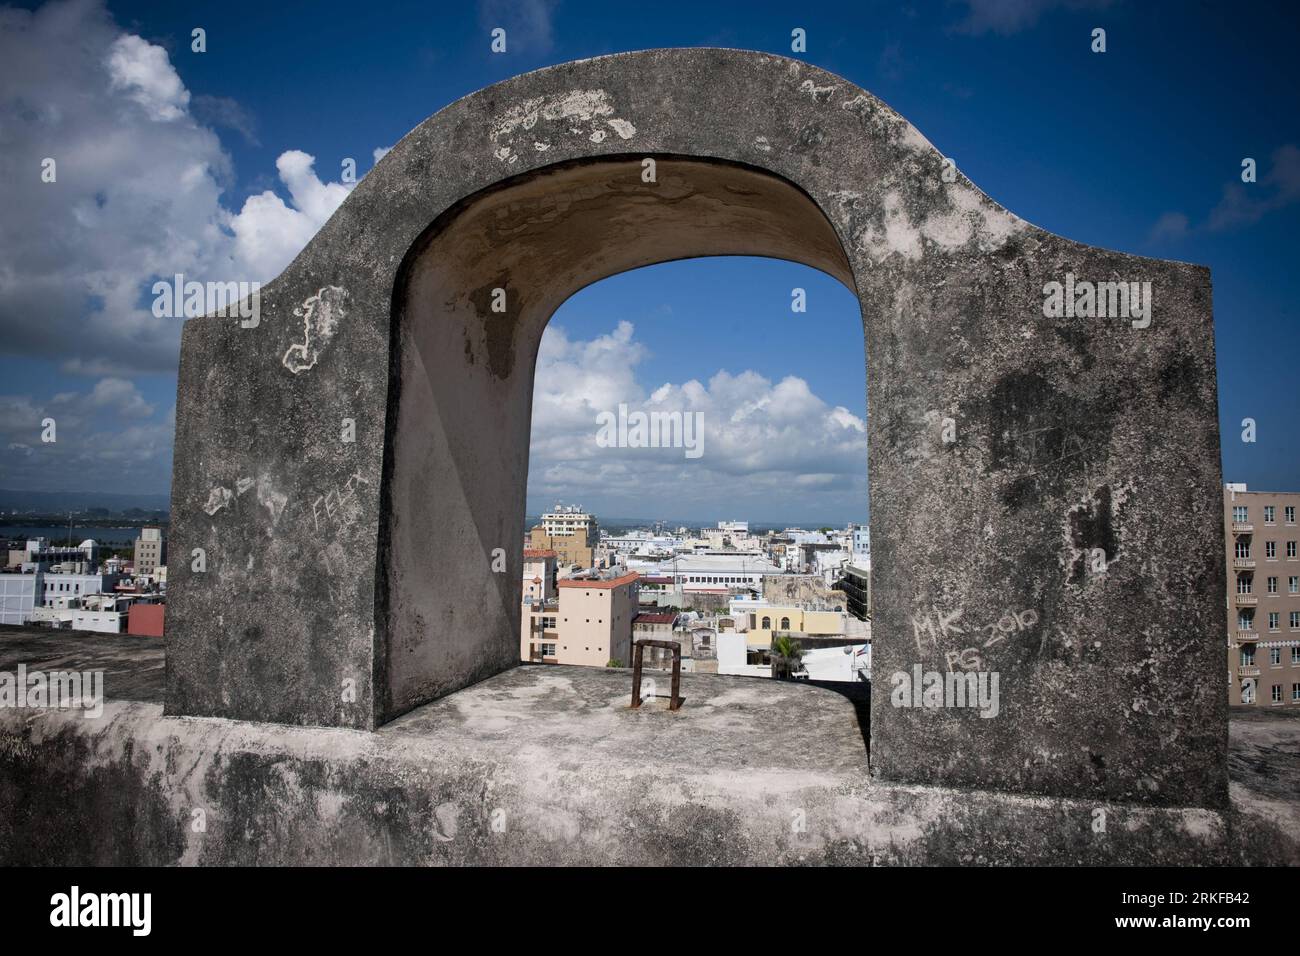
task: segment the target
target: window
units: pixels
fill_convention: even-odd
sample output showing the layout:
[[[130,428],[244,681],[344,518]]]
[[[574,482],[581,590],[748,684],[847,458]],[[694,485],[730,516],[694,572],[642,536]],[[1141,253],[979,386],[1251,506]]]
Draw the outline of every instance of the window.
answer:
[[[1300,683],[1292,683],[1292,702],[1300,702]]]
[[[762,629],[771,629],[771,621],[770,617],[765,616],[762,620]]]
[[[1297,542],[1293,540],[1286,542],[1286,554],[1287,558],[1292,559],[1297,556]]]
[[[1250,559],[1250,542],[1239,541],[1235,543],[1235,557],[1238,559]]]
[[[1281,666],[1281,648],[1270,648],[1270,666]]]
[[[1266,505],[1263,510],[1264,515],[1263,517],[1264,523],[1269,524],[1275,523],[1275,507],[1271,505]]]
[[[1276,594],[1278,591],[1278,580],[1276,576],[1269,576],[1267,579],[1267,594]]]
[[[1273,684],[1271,690],[1271,699],[1273,703],[1278,703],[1282,702],[1282,684]]]
[[[781,630],[790,630],[790,619],[787,617],[783,617],[781,620]]]
[[[1300,576],[1289,576],[1289,593],[1294,594],[1300,593]]]
[[[1292,629],[1300,629],[1300,611],[1290,611],[1289,624]]]
[[[1254,650],[1252,649],[1243,648],[1241,651],[1241,667],[1249,667],[1254,665]]]
[[[1245,610],[1240,610],[1238,618],[1238,629],[1245,631],[1253,629],[1253,611]]]
[[[1286,506],[1284,509],[1284,516],[1286,524],[1295,524],[1295,506]]]
[[[1293,646],[1291,649],[1291,665],[1300,665],[1300,646]]]
[[[1279,629],[1280,623],[1280,614],[1277,612],[1269,612],[1268,617],[1268,625],[1270,631],[1275,631]]]
[[[1265,543],[1266,551],[1266,558],[1271,560],[1276,559],[1276,541],[1268,541]]]
[[[1251,594],[1253,590],[1253,574],[1243,574],[1238,576],[1237,581],[1237,594]]]
[[[1248,522],[1248,514],[1246,506],[1234,506],[1233,511],[1233,521],[1236,523],[1244,523]]]

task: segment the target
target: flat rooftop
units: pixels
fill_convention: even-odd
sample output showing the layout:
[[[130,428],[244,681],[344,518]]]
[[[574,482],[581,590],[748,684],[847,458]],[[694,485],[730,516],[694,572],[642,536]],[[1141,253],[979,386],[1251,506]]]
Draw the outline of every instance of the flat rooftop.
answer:
[[[657,694],[631,711],[628,669],[524,664],[412,711],[374,732],[187,717],[163,717],[164,643],[163,639],[0,625],[0,670],[104,670],[105,708],[99,720],[71,711],[0,710],[0,834],[1,862],[148,863],[726,864],[1154,863],[1300,863],[1300,709],[1236,709],[1230,719],[1231,808],[1226,811],[1110,804],[1106,840],[1092,838],[1094,801],[892,784],[869,775],[866,687],[702,674],[682,674],[682,709],[667,711],[668,673],[646,672]],[[195,805],[212,808],[207,835],[178,824]],[[508,821],[510,840],[494,831],[494,813]],[[89,829],[107,834],[89,845],[75,838]]]

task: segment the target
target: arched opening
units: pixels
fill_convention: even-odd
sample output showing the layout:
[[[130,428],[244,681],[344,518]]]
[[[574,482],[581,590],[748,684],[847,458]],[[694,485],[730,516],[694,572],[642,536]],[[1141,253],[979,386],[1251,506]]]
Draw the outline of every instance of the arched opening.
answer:
[[[812,198],[785,179],[741,164],[681,157],[636,155],[555,165],[505,181],[460,203],[434,222],[407,254],[394,288],[389,413],[382,487],[376,611],[382,651],[376,676],[386,719],[512,666],[519,660],[519,530],[523,527],[534,370],[541,334],[556,308],[583,287],[620,272],[669,260],[725,255],[763,256],[793,261],[822,270],[857,293],[849,261],[834,228]]]

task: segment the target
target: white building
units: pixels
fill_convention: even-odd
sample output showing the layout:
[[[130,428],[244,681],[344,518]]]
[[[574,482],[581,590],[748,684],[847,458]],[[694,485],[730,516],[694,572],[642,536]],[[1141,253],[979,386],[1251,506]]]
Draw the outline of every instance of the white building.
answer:
[[[23,567],[24,571],[43,571],[58,565],[67,565],[84,566],[85,573],[97,570],[99,549],[97,542],[92,539],[83,540],[79,545],[52,545],[46,537],[27,539]]]
[[[748,664],[749,651],[744,633],[724,632],[717,634],[717,661],[719,674],[771,678],[771,664]]]
[[[827,551],[819,550],[812,552],[813,561],[809,571],[820,576],[828,587],[832,587],[839,578],[842,570],[850,561],[850,552],[843,550],[835,550]]]
[[[12,573],[0,574],[0,624],[20,625],[27,622],[32,612],[39,604],[36,597],[41,588],[42,572],[20,574]]]
[[[672,555],[679,543],[678,539],[669,536],[655,535],[646,531],[633,531],[623,536],[603,536],[600,544],[621,555],[643,557],[660,557]]]
[[[672,578],[674,586],[686,592],[709,592],[725,594],[731,589],[742,588],[761,591],[764,576],[782,573],[780,569],[757,551],[745,552],[710,551],[677,557],[673,560],[661,562],[651,573],[655,576]]]
[[[123,575],[107,574],[98,574],[44,573],[40,587],[40,604],[46,607],[54,607],[56,598],[79,597],[112,591]]]
[[[870,680],[871,654],[871,644],[863,644],[804,649],[802,655],[802,668],[809,680],[845,681]]]
[[[854,527],[852,535],[852,562],[860,567],[870,567],[870,532],[868,527]]]

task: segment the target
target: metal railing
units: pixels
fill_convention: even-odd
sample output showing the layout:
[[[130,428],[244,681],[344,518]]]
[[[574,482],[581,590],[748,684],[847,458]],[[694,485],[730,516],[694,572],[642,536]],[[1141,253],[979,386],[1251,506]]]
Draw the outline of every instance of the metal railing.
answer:
[[[673,664],[669,710],[676,711],[681,707],[680,686],[681,662],[681,648],[679,642],[644,639],[633,641],[633,684],[630,708],[635,709],[641,706],[642,700],[640,695],[644,648],[653,647],[671,650],[673,654]]]

